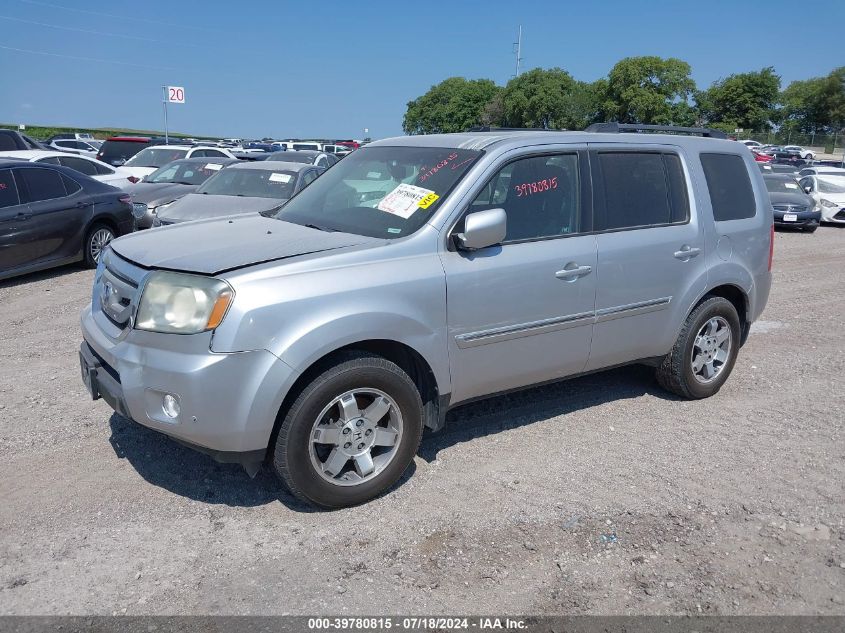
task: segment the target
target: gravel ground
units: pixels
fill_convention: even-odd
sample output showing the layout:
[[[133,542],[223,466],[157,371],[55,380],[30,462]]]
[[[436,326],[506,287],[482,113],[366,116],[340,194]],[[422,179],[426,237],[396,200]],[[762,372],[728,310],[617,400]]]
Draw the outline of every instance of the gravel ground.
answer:
[[[79,309],[89,300],[92,274],[72,267],[0,283],[0,613],[9,614],[385,614],[389,613],[602,614],[845,614],[845,410],[842,386],[845,353],[845,231],[823,226],[816,234],[777,233],[775,282],[768,307],[740,355],[732,377],[716,398],[695,402],[680,401],[659,390],[646,367],[624,368],[462,407],[450,413],[447,431],[426,437],[412,469],[397,488],[366,506],[335,512],[313,512],[288,496],[267,471],[252,480],[238,467],[220,465],[113,413],[103,401],[90,402],[80,381],[77,362]]]

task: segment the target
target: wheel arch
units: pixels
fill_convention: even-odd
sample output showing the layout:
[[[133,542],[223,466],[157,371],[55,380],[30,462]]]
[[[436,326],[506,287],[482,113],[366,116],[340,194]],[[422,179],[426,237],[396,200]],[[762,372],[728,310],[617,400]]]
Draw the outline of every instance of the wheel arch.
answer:
[[[750,312],[750,297],[743,289],[734,284],[726,283],[711,288],[705,292],[702,296],[689,310],[687,316],[693,312],[699,305],[708,299],[714,297],[720,297],[729,301],[736,309],[740,319],[741,331],[740,346],[744,345],[747,339],[751,325],[748,319]]]

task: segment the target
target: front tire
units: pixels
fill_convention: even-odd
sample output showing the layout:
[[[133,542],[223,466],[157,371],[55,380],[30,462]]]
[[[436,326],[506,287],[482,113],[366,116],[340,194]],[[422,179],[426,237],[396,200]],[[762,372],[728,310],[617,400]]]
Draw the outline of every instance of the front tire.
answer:
[[[411,463],[420,443],[423,427],[423,406],[418,389],[407,373],[394,363],[382,357],[363,352],[350,352],[339,357],[336,364],[324,370],[303,389],[286,413],[278,434],[273,453],[273,465],[277,474],[294,495],[311,504],[331,509],[356,505],[373,499],[396,483]]]
[[[668,391],[687,399],[699,399],[709,397],[718,392],[729,376],[735,363],[741,339],[741,327],[737,310],[731,302],[721,297],[710,297],[697,306],[687,318],[672,350],[663,360],[657,370],[656,376],[660,385]]]
[[[115,237],[113,230],[104,224],[96,224],[88,230],[83,244],[84,262],[87,267],[94,268],[98,265],[100,256],[105,248]]]

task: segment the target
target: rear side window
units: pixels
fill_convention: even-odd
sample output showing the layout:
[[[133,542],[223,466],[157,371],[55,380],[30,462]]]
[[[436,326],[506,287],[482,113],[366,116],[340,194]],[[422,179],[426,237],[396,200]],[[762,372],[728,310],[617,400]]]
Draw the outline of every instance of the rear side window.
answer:
[[[599,152],[597,158],[603,184],[604,207],[597,220],[596,230],[614,230],[686,222],[689,216],[689,206],[685,181],[680,160],[677,155],[654,152]]]
[[[109,162],[115,160],[127,160],[132,157],[146,147],[149,144],[145,142],[129,141],[115,141],[107,140],[101,148],[100,152],[101,159]]]
[[[35,202],[60,198],[65,197],[66,193],[65,187],[60,173],[51,169],[34,168],[21,168],[16,170],[16,175],[22,182],[25,189],[28,193],[28,202]]]
[[[96,163],[92,163],[94,166],[98,175],[110,175],[116,173],[104,164]]]
[[[732,154],[702,153],[700,157],[706,179],[715,221],[727,221],[754,217],[756,213],[756,205],[750,179],[743,158]]]
[[[67,175],[63,174],[61,175],[67,194],[67,195],[71,195],[81,190],[82,189],[81,185]]]
[[[13,138],[9,135],[5,134],[0,134],[0,151],[13,151],[19,149]]]
[[[0,170],[0,208],[15,206],[20,204],[16,185],[10,169]]]
[[[92,176],[97,174],[96,166],[93,163],[82,158],[67,156],[69,157],[61,157],[59,160],[60,164],[64,166],[86,175]]]

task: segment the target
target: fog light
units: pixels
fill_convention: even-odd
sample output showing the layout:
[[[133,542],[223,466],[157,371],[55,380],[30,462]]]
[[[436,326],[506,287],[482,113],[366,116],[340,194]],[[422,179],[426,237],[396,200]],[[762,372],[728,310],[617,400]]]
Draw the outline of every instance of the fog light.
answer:
[[[178,399],[174,396],[170,394],[166,394],[163,398],[163,403],[162,408],[164,413],[169,417],[174,419],[178,417],[180,413],[180,405]]]

